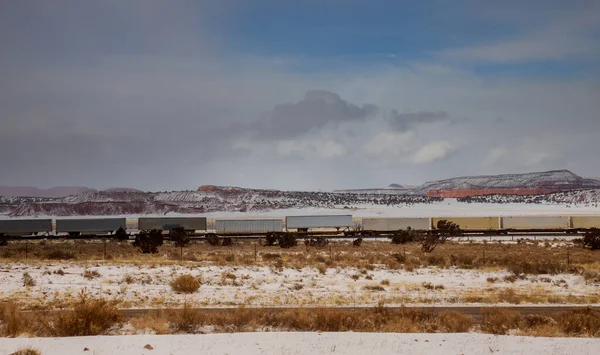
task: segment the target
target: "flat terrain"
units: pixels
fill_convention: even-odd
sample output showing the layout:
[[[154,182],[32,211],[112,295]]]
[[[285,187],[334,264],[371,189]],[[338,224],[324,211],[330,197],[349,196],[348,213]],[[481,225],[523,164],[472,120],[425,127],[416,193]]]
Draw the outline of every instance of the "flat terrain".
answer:
[[[86,241],[12,243],[0,250],[0,300],[17,300],[29,308],[58,308],[69,305],[84,288],[89,295],[118,301],[119,308],[176,308],[185,300],[202,307],[236,307],[242,305],[249,307],[330,307],[424,305],[554,304],[563,305],[600,304],[600,296],[597,291],[600,281],[600,253],[585,249],[569,240],[547,240],[489,241],[485,239],[478,242],[462,240],[441,245],[431,254],[422,253],[417,243],[395,245],[387,241],[366,241],[359,247],[354,247],[350,241],[336,242],[322,248],[299,246],[287,249],[261,246],[253,242],[242,242],[230,247],[214,247],[199,241],[183,249],[164,244],[157,255],[141,255],[130,243],[106,242],[106,261],[103,243]],[[183,274],[193,275],[202,285],[197,292],[184,296],[171,290],[170,282]],[[25,284],[24,275],[32,280]]]

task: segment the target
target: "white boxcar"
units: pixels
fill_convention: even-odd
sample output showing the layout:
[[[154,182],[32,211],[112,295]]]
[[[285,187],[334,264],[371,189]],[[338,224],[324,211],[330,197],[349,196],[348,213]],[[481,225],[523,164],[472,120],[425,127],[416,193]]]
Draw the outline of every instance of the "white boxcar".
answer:
[[[390,231],[405,230],[409,228],[409,227],[414,230],[430,230],[430,218],[363,218],[362,223],[362,229],[366,231]]]
[[[462,230],[471,231],[489,231],[498,230],[499,226],[499,217],[437,217],[432,219],[432,227],[437,228],[438,221],[445,220],[457,224]]]
[[[282,232],[283,228],[283,223],[282,219],[251,219],[247,220],[216,220],[216,233],[259,233],[278,232]]]
[[[27,220],[17,219],[15,220],[0,220],[0,235],[14,236],[29,235],[36,233],[52,232],[52,219],[29,219]]]
[[[322,228],[344,228],[353,226],[352,215],[320,215],[316,216],[286,216],[286,229],[299,229]]]
[[[501,217],[502,228],[505,229],[525,230],[544,229],[554,229],[561,230],[570,228],[570,218],[567,216],[522,216],[518,217]]]
[[[96,218],[94,219],[56,219],[56,231],[59,233],[63,232],[72,233],[105,233],[114,232],[121,227],[126,228],[126,218]]]
[[[138,219],[138,229],[143,230],[160,229],[165,231],[176,228],[183,228],[188,231],[199,230],[206,230],[207,226],[207,219],[203,217],[163,217],[159,218],[145,217]]]
[[[600,217],[598,216],[572,216],[571,219],[571,227],[577,229],[583,229],[600,228]]]

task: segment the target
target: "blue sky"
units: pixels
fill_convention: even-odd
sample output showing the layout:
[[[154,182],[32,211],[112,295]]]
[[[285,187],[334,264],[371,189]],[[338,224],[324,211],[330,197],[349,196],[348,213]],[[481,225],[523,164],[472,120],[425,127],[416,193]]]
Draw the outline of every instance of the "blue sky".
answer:
[[[188,188],[209,184],[290,189],[329,189],[411,183],[463,175],[523,172],[566,168],[585,176],[599,176],[596,137],[599,127],[600,2],[594,1],[373,1],[345,0],[287,2],[271,0],[141,1],[24,0],[0,3],[0,123],[0,162],[9,168],[0,178],[0,185],[84,185],[97,188],[123,186],[154,190]],[[172,170],[186,172],[173,176]]]

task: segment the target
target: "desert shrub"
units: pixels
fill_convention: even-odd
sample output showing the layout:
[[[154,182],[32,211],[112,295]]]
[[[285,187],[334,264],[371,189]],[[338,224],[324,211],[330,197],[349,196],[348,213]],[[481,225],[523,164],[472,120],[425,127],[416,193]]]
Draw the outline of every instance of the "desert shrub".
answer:
[[[278,241],[279,233],[269,232],[271,233],[267,233],[265,240],[267,246],[274,246]]]
[[[373,291],[385,291],[385,288],[379,285],[367,285],[363,287],[364,290]]]
[[[363,241],[363,239],[359,237],[360,238],[356,238],[358,239],[353,240],[353,246],[358,247],[360,247]]]
[[[441,327],[441,331],[445,332],[454,333],[461,333],[468,332],[471,328],[473,324],[472,316],[468,315],[455,311],[445,311],[438,314],[439,322]]]
[[[304,242],[306,246],[317,247],[324,247],[328,245],[330,241],[326,238],[322,236],[318,236],[314,238],[306,239]]]
[[[401,230],[394,232],[391,238],[391,244],[405,244],[410,242],[419,241],[421,240],[423,236],[421,232],[408,227],[406,230]]]
[[[167,319],[169,323],[169,326],[173,332],[174,331],[189,333],[195,333],[198,327],[205,323],[205,317],[203,317],[198,309],[194,309],[186,300],[183,305],[182,309],[174,310],[170,311],[167,315]]]
[[[180,228],[174,228],[169,231],[169,238],[173,243],[175,246],[180,247],[184,247],[189,245],[190,241],[190,237],[185,231],[183,227],[178,227]]]
[[[176,292],[183,293],[193,293],[197,291],[200,287],[200,282],[196,278],[191,275],[187,274],[188,275],[182,275],[173,280],[170,284],[171,288]]]
[[[11,355],[41,355],[41,352],[38,350],[32,347],[28,347],[19,349],[15,352],[11,353]]]
[[[594,228],[586,233],[583,239],[583,246],[592,250],[596,250],[600,249],[600,229],[598,229]]]
[[[568,268],[567,265],[555,259],[546,258],[541,260],[535,259],[515,259],[508,263],[507,270],[517,275],[526,274],[557,274],[569,271],[573,271]]]
[[[281,255],[276,253],[261,253],[261,256],[263,260],[268,260],[281,259]]]
[[[119,227],[119,228],[115,233],[113,237],[118,240],[123,241],[125,241],[129,239],[129,236],[126,231],[123,227]]]
[[[600,312],[589,307],[581,310],[575,310],[563,313],[556,317],[555,319],[559,327],[565,334],[573,336],[589,336],[596,337],[600,336]]]
[[[23,273],[23,286],[28,287],[32,287],[36,285],[36,283],[34,279],[32,278],[28,272],[24,272],[26,273]]]
[[[210,246],[219,246],[221,245],[221,241],[217,235],[212,233],[205,235],[205,237],[206,239]]]
[[[140,231],[135,240],[133,244],[134,247],[137,247],[140,252],[146,254],[153,253],[153,254],[158,252],[158,247],[163,245],[163,238],[161,230],[154,229],[150,231]]]
[[[46,258],[52,260],[71,260],[76,258],[74,253],[69,251],[57,250],[56,250],[49,253]]]
[[[481,330],[486,333],[502,335],[507,334],[509,330],[518,328],[520,321],[520,313],[516,311],[512,311],[504,309],[493,308],[489,309],[482,309],[482,319]]]
[[[233,239],[230,237],[225,237],[222,239],[221,246],[233,246]]]
[[[0,336],[16,337],[22,334],[31,333],[33,324],[34,323],[30,315],[21,311],[18,305],[15,302],[9,301],[0,303]]]
[[[325,275],[327,271],[327,266],[323,264],[319,264],[317,267],[317,269],[321,275],[322,274]]]
[[[421,243],[421,250],[425,253],[431,253],[437,246],[437,245],[445,243],[448,239],[462,235],[462,231],[458,225],[452,222],[445,220],[440,220],[437,224],[436,232],[425,236],[425,237]]]
[[[600,272],[595,271],[591,270],[585,270],[582,274],[582,275],[586,281],[586,282],[591,283],[600,283]]]
[[[282,248],[289,248],[294,247],[298,244],[297,243],[296,237],[292,234],[288,233],[283,233],[279,236],[278,240],[279,246]]]
[[[79,295],[79,299],[75,304],[72,312],[60,312],[56,319],[47,324],[50,332],[56,336],[85,336],[105,334],[109,329],[119,324],[122,320],[122,315],[114,303],[103,299],[90,298],[83,290]]]
[[[101,275],[98,271],[94,270],[85,270],[82,276],[87,279],[90,280],[101,277]],[[64,275],[64,272],[63,273]]]

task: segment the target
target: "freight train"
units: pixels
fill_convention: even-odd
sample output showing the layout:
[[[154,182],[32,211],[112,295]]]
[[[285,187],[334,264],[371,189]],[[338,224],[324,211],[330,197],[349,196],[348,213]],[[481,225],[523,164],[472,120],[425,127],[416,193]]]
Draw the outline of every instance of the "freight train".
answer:
[[[495,217],[444,217],[422,218],[395,217],[383,218],[354,218],[350,215],[322,215],[318,216],[288,216],[284,218],[254,219],[221,219],[209,220],[204,217],[141,217],[136,219],[116,218],[24,219],[14,219],[0,220],[0,237],[66,236],[73,237],[107,235],[113,234],[122,227],[132,236],[140,230],[160,229],[165,232],[177,228],[182,228],[189,234],[235,236],[265,235],[269,233],[288,232],[302,234],[337,234],[344,233],[349,236],[360,235],[369,236],[386,235],[399,230],[411,229],[431,233],[435,233],[438,220],[447,220],[456,224],[466,233],[477,234],[495,233],[499,234],[546,232],[577,233],[600,227],[600,216],[517,216]]]

